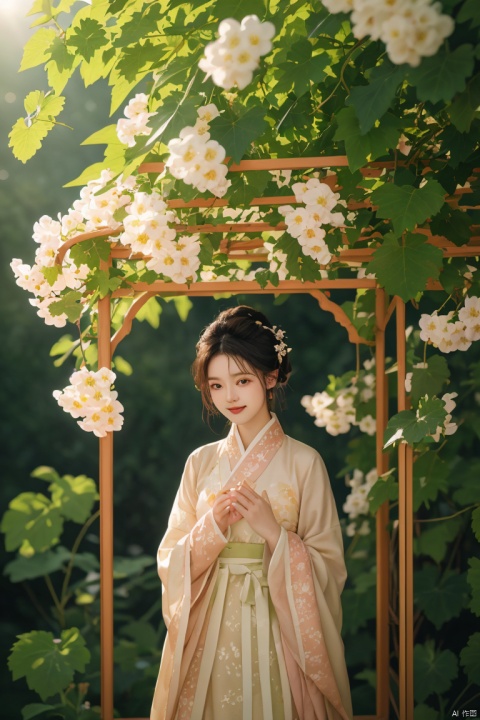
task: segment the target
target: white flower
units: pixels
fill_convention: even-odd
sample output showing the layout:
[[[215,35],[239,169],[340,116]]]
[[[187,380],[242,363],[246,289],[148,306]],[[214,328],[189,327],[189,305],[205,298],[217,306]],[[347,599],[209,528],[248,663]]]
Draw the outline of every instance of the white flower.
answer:
[[[135,137],[141,135],[150,135],[153,129],[147,126],[149,118],[157,114],[156,112],[147,112],[148,96],[142,93],[138,93],[127,105],[124,110],[125,118],[118,119],[117,126],[117,135],[121,143],[128,145],[129,147],[133,147],[136,142]]]
[[[109,432],[121,429],[123,422],[123,407],[117,399],[117,393],[110,388],[116,377],[115,373],[107,368],[102,368],[96,372],[87,370],[85,367],[73,373],[70,379],[71,384],[61,391],[54,391],[53,395],[61,407],[75,418],[83,418],[77,422],[81,428],[88,432],[92,432],[99,437],[103,437]]]
[[[251,82],[254,70],[258,67],[261,56],[270,52],[272,46],[271,40],[276,30],[271,22],[262,23],[256,15],[245,16],[241,23],[233,19],[226,19],[221,22],[218,29],[219,38],[205,47],[205,57],[200,60],[199,68],[205,72],[207,78],[211,76],[213,83],[227,90],[235,86],[242,90]]]
[[[376,421],[370,414],[361,419],[358,425],[360,430],[366,433],[372,437],[376,432]]]

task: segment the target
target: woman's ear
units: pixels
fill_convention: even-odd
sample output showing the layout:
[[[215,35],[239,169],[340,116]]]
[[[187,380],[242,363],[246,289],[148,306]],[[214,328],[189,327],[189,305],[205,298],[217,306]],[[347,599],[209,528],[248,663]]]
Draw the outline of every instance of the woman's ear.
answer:
[[[277,367],[277,369],[266,375],[265,378],[266,388],[268,389],[272,388],[277,384],[278,378],[279,369]]]

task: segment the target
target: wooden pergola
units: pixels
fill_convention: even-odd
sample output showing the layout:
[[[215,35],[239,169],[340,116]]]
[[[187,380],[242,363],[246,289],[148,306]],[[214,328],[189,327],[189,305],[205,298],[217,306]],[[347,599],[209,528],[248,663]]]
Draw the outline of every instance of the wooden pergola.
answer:
[[[190,286],[161,281],[150,283],[132,282],[128,288],[120,288],[98,302],[98,367],[111,367],[112,356],[121,341],[131,330],[133,320],[142,306],[153,296],[211,296],[226,292],[233,294],[309,294],[317,300],[321,309],[330,312],[347,331],[350,342],[375,344],[376,371],[376,467],[379,475],[386,473],[388,459],[383,450],[383,438],[388,419],[388,391],[385,367],[385,335],[388,324],[395,314],[397,374],[397,413],[408,408],[408,399],[405,389],[406,363],[406,304],[398,295],[390,299],[374,279],[346,278],[304,282],[297,280],[280,280],[278,286],[271,285],[261,288],[255,280],[196,282]],[[399,720],[412,720],[414,713],[413,671],[413,456],[412,447],[402,441],[398,447],[399,513],[398,533],[399,551]],[[113,605],[113,454],[114,448],[113,433],[108,433],[99,443],[100,529],[101,676],[102,720],[114,720],[113,687],[114,610]],[[376,707],[374,715],[355,716],[355,720],[386,720],[390,718],[389,649],[389,532],[390,506],[386,500],[376,514],[376,555],[377,577],[376,600]],[[180,225],[176,228],[186,233],[211,232],[224,234],[220,250],[234,260],[267,261],[260,232],[285,230],[284,223],[273,226],[263,222],[222,222],[217,224],[190,226]],[[375,290],[375,343],[362,339],[342,308],[329,297],[330,291],[360,288]],[[229,172],[277,170],[316,170],[349,166],[347,156],[245,160],[229,167]],[[428,234],[428,242],[442,249],[444,257],[472,257],[480,255],[480,237],[471,237],[468,245],[458,247],[444,237],[432,235],[428,230],[416,230]],[[119,330],[111,337],[111,300],[119,297],[132,297],[133,301]],[[64,243],[56,258],[59,265],[72,245],[97,237],[112,237],[123,231],[105,228],[77,236]],[[373,248],[343,249],[332,261],[355,265],[371,260]],[[226,207],[229,200],[201,198],[187,202],[177,199],[167,202],[172,209]],[[249,205],[263,208],[296,203],[295,196],[255,197]],[[109,260],[102,262],[106,270],[116,259],[148,259],[112,242]],[[378,177],[384,169],[394,167],[392,162],[375,162],[362,169],[364,177]],[[144,163],[138,173],[160,173],[164,168],[162,163]],[[337,176],[334,172],[321,180],[338,190]],[[428,281],[426,290],[442,290],[438,281]],[[348,206],[350,210],[367,207],[367,203],[351,202]],[[450,200],[456,206],[458,196],[469,189],[458,191]],[[363,234],[360,241],[375,236]],[[242,235],[241,239],[230,239],[232,235]]]

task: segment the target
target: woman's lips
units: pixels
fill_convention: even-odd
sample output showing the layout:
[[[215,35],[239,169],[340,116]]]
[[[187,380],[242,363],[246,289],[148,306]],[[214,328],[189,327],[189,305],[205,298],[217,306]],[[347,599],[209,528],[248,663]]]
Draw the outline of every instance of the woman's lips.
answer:
[[[247,406],[241,406],[243,407],[239,407],[229,408],[229,411],[235,414],[237,414],[241,412]]]

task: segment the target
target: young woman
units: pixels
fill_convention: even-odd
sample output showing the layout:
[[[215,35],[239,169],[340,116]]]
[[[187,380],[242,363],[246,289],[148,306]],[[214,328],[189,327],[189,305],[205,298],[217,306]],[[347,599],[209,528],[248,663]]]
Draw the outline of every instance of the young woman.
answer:
[[[351,720],[352,714],[350,691],[340,630],[342,617],[340,597],[346,577],[342,537],[335,502],[323,461],[314,449],[285,435],[272,408],[276,391],[287,382],[291,369],[285,336],[261,313],[245,305],[224,311],[201,334],[192,371],[206,410],[223,414],[232,424],[226,439],[198,448],[189,456],[158,556],[164,618],[168,629],[150,720]]]

